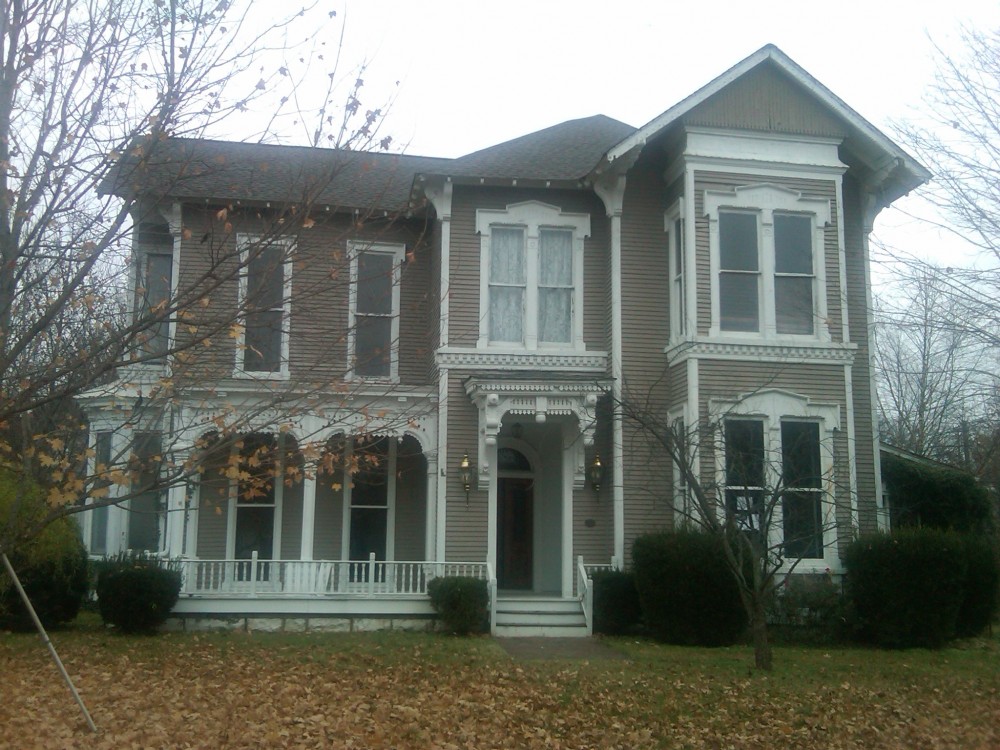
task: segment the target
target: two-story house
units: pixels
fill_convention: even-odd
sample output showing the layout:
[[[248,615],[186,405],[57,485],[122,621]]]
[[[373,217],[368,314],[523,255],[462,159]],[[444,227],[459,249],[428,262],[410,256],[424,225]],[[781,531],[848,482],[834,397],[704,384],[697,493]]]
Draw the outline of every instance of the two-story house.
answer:
[[[703,479],[737,503],[753,498],[783,462],[807,468],[770,533],[783,535],[801,570],[841,570],[841,546],[854,532],[876,529],[880,487],[871,366],[868,236],[878,212],[928,178],[924,168],[779,50],[768,45],[638,129],[601,115],[569,121],[454,160],[182,139],[153,143],[109,190],[137,198],[134,245],[137,309],[181,308],[149,332],[138,361],[124,365],[118,382],[85,398],[98,462],[131,452],[197,468],[188,480],[88,514],[85,532],[93,554],[144,547],[178,560],[186,575],[178,615],[258,624],[256,618],[283,618],[287,627],[365,627],[374,618],[402,627],[430,615],[425,582],[436,574],[469,574],[492,581],[495,628],[523,632],[585,632],[587,571],[593,565],[626,564],[636,535],[675,526],[691,508],[678,470],[617,407],[627,400],[687,430],[718,424],[723,441],[692,447]],[[218,439],[235,424],[244,438],[236,444]],[[164,406],[136,417],[137,402]],[[733,455],[758,459],[736,471]]]

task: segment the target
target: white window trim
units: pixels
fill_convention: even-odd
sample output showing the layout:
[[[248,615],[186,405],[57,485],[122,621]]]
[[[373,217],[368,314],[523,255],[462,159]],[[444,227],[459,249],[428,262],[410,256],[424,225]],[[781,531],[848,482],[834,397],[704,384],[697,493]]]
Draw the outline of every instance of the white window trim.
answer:
[[[292,255],[295,243],[289,238],[280,238],[267,241],[271,244],[282,246],[285,259],[283,263],[283,304],[281,328],[282,332],[280,360],[280,367],[278,371],[245,370],[243,364],[246,342],[246,312],[243,308],[246,301],[249,271],[249,262],[248,247],[268,238],[255,235],[240,233],[236,237],[240,266],[238,298],[239,330],[236,340],[236,356],[233,376],[237,378],[260,380],[287,380],[290,376],[289,361],[290,345],[291,281]]]
[[[691,488],[686,481],[678,464],[671,459],[674,519],[674,528],[697,528],[700,513],[692,493]],[[668,424],[670,429],[675,431],[675,437],[678,433],[678,428],[683,431],[685,441],[690,433],[686,406],[680,406],[668,411]],[[688,459],[693,467],[697,466],[693,443],[687,443]]]
[[[397,454],[399,441],[386,435],[387,445],[387,479],[386,496],[387,500],[386,537],[386,561],[394,561],[396,500]],[[353,477],[346,468],[341,470],[343,493],[341,553],[341,559],[346,560],[350,559],[351,513],[353,508],[352,497]],[[350,465],[354,444],[354,438],[347,438],[345,442],[345,466]],[[357,506],[364,508],[381,506]]]
[[[476,213],[476,230],[481,238],[480,267],[480,327],[477,349],[504,349],[514,352],[529,350],[569,350],[582,352],[586,350],[583,338],[583,284],[584,240],[591,235],[590,215],[582,213],[564,213],[559,207],[537,201],[508,204],[506,209],[478,209]],[[493,226],[525,229],[526,288],[525,293],[523,342],[489,342],[489,283],[491,232]],[[572,329],[569,343],[538,342],[538,291],[539,238],[541,229],[570,230],[573,234],[573,264]]]
[[[711,307],[712,313],[710,336],[717,339],[726,338],[743,341],[750,339],[780,342],[800,342],[804,340],[831,341],[827,317],[825,231],[831,220],[830,201],[805,197],[800,192],[769,183],[759,183],[724,191],[705,190],[703,211],[709,222]],[[719,212],[729,210],[757,213],[759,266],[758,307],[759,332],[725,331],[721,329],[719,275],[721,270],[719,228]],[[813,261],[813,302],[814,330],[812,334],[779,334],[776,329],[775,290],[775,258],[773,216],[775,212],[811,216],[813,221],[812,243]]]
[[[400,290],[402,266],[405,258],[405,244],[353,241],[348,241],[348,252],[350,259],[350,274],[348,320],[348,355],[349,369],[347,377],[350,380],[363,380],[369,382],[380,382],[399,383],[399,355]],[[356,318],[358,268],[358,259],[361,253],[391,255],[393,259],[391,288],[392,300],[390,339],[390,376],[379,377],[360,375],[355,372]]]
[[[834,440],[836,432],[841,429],[840,408],[837,404],[817,403],[801,395],[778,389],[766,389],[736,400],[712,399],[709,403],[709,413],[713,424],[721,424],[727,419],[749,419],[763,422],[765,462],[765,494],[780,483],[780,464],[781,448],[781,421],[815,422],[819,424],[822,495],[823,557],[812,559],[802,558],[793,569],[799,573],[834,571],[843,572],[837,544],[838,532],[836,514],[836,484],[834,480]],[[778,503],[774,509],[769,532],[768,545],[773,548],[782,542],[783,530],[782,504]],[[715,451],[716,486],[724,489],[726,485],[725,458],[725,446],[722,442]],[[792,566],[786,560],[781,569],[787,572]]]
[[[687,229],[684,198],[680,197],[664,214],[664,230],[667,235],[668,258],[667,262],[669,285],[670,343],[674,344],[692,337],[692,321],[688,320],[688,314],[686,300],[690,292],[688,285],[688,276],[689,262],[686,239]],[[680,277],[676,275],[676,260],[679,254],[682,265]],[[677,232],[677,221],[681,224],[680,237]],[[680,288],[681,294],[677,293]]]

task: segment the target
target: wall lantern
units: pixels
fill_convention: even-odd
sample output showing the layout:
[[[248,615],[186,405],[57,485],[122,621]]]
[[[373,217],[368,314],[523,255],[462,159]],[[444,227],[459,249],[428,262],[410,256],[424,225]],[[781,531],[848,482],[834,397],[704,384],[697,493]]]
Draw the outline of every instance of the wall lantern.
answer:
[[[471,463],[467,452],[465,452],[461,460],[459,466],[459,474],[466,496],[467,506],[469,501],[469,495],[471,487],[472,473]]]
[[[588,470],[588,477],[591,485],[595,493],[599,493],[603,476],[603,466],[601,462],[599,454],[595,454]]]

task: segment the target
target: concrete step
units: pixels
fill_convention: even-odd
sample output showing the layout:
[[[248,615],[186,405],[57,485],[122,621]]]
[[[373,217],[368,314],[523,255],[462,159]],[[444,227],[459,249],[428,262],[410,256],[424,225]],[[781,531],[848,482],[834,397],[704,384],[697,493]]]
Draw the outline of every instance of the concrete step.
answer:
[[[497,625],[520,624],[566,626],[585,625],[585,619],[581,608],[574,612],[524,611],[511,612],[498,609],[496,615]]]
[[[510,612],[582,612],[581,602],[577,599],[566,599],[559,597],[508,597],[497,598],[497,611]]]
[[[562,638],[575,637],[584,638],[590,635],[585,626],[566,626],[562,627],[554,626],[524,625],[497,625],[495,636],[503,638],[532,637],[545,637]]]

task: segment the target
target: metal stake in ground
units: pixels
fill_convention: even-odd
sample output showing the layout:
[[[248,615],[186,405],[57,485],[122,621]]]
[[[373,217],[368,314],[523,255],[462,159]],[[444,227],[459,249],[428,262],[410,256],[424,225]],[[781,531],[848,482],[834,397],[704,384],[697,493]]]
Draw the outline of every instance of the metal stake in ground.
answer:
[[[0,556],[7,573],[11,578],[43,641],[47,647],[63,678],[80,708],[90,729],[96,733],[97,729],[87,708],[72,681],[46,632],[16,574],[6,554],[0,552]]]

